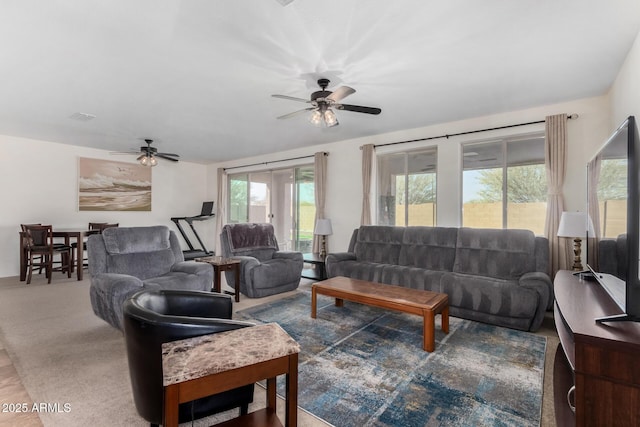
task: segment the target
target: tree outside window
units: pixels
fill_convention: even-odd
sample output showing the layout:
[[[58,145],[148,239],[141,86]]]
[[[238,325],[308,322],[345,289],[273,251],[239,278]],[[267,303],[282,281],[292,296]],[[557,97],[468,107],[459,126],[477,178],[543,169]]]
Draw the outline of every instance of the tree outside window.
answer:
[[[508,140],[466,145],[463,150],[463,226],[481,228],[509,228],[528,229],[539,235],[544,234],[547,192],[546,171],[544,163],[544,138],[532,137],[521,140]]]
[[[425,150],[390,154],[378,156],[378,214],[377,223],[381,225],[395,225],[406,226],[413,225],[436,226],[436,148],[430,148]]]

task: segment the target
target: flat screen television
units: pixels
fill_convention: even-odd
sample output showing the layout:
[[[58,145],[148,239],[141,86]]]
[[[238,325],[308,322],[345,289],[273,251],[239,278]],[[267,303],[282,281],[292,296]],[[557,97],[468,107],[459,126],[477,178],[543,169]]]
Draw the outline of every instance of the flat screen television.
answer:
[[[594,217],[595,235],[596,243],[605,238],[615,238],[617,234],[626,234],[627,252],[626,271],[618,276],[597,271],[587,263],[587,267],[595,278],[622,310],[623,314],[616,314],[596,319],[597,322],[631,321],[640,321],[640,161],[640,143],[637,126],[634,116],[629,116],[606,141],[587,165],[588,212]]]

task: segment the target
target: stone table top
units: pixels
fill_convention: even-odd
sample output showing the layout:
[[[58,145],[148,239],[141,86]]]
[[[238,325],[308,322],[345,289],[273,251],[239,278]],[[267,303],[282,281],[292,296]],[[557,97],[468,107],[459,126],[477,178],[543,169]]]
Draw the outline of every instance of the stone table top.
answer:
[[[163,385],[166,386],[250,365],[300,352],[300,345],[292,338],[276,323],[269,323],[235,330],[201,336],[162,344]]]
[[[233,258],[227,258],[220,256],[210,256],[208,257],[203,257],[195,258],[195,261],[207,263],[213,265],[219,266],[221,265],[240,264],[241,260]]]

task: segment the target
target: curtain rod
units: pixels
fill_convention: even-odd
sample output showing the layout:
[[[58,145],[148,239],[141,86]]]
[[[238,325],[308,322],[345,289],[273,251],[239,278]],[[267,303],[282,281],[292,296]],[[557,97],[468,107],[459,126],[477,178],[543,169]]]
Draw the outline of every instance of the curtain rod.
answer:
[[[450,137],[465,135],[496,130],[504,129],[529,125],[545,123],[545,120],[536,121],[516,124],[508,125],[497,127],[462,132],[451,134],[422,138],[411,140],[388,143],[374,145],[374,148],[378,147],[394,145],[422,141],[445,138],[447,139]],[[576,119],[580,116],[575,113],[567,116],[567,119]]]
[[[271,163],[285,162],[286,161],[296,160],[308,158],[312,158],[316,155],[306,155],[308,156],[303,156],[284,159],[271,161],[261,162],[257,163],[238,166],[231,167],[227,168],[223,168],[223,172],[228,170],[241,168],[261,165],[265,165],[265,166]],[[330,154],[327,152],[322,152],[326,157]]]

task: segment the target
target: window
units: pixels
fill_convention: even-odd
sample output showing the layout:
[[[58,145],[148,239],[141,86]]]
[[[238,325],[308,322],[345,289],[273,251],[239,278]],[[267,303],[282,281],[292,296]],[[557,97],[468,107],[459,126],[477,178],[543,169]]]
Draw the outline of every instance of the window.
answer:
[[[603,238],[615,238],[619,235],[627,232],[627,200],[628,196],[627,189],[627,158],[610,158],[602,160],[597,189],[597,196],[599,203],[600,233]]]
[[[426,150],[381,155],[377,156],[378,180],[378,195],[377,199],[378,213],[377,223],[381,225],[396,225],[405,226],[412,225],[435,226],[436,222],[436,174],[437,152],[436,148],[430,148]]]
[[[546,215],[547,185],[544,158],[544,137],[536,135],[521,139],[510,139],[485,143],[467,144],[463,146],[463,226],[481,228],[515,228],[532,230],[536,235],[543,235]]]
[[[267,223],[272,223],[281,250],[294,250],[306,252],[311,252],[315,214],[315,201],[314,168],[312,165],[270,171],[229,175],[228,183],[228,223],[250,222]]]

